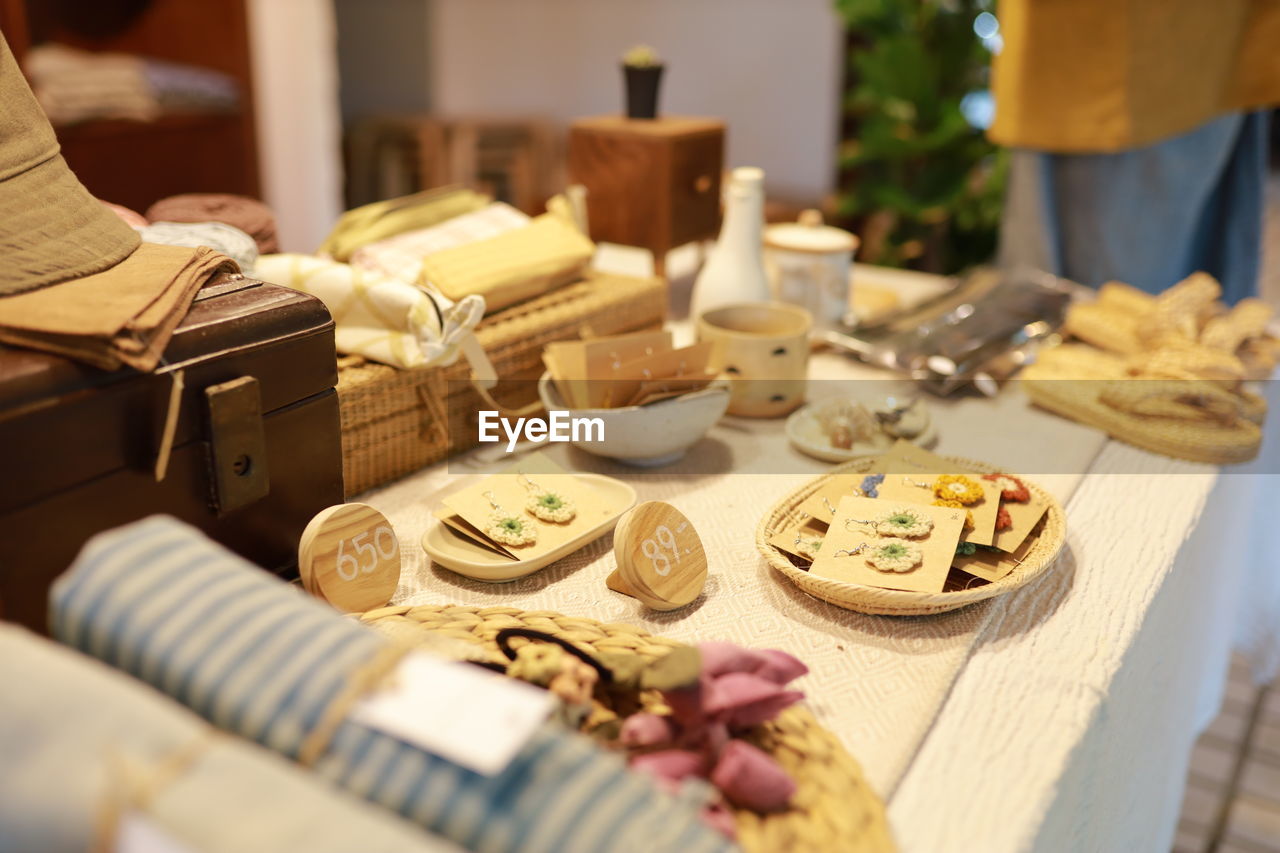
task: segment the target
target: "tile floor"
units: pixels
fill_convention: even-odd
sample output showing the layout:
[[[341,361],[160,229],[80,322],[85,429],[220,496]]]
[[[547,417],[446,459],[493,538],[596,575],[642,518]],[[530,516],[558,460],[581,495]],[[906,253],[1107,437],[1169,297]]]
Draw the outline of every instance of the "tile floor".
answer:
[[[1280,685],[1259,688],[1252,684],[1244,660],[1234,660],[1222,711],[1198,741],[1193,754],[1173,853],[1280,853]]]

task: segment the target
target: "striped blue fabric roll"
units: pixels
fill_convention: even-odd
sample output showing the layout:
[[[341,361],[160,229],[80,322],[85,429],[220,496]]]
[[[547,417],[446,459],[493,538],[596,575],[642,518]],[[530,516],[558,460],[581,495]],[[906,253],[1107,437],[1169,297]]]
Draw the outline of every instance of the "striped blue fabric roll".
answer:
[[[154,517],[91,539],[70,571],[56,582],[51,595],[51,627],[57,639],[134,675],[196,711],[215,725],[296,759],[305,738],[353,674],[374,657],[388,641],[222,549],[188,526],[167,517]],[[627,769],[622,759],[552,722],[543,725],[502,773],[487,778],[352,720],[342,722],[314,770],[353,793],[394,810],[430,830],[477,851],[545,851],[551,853],[598,851],[722,851],[733,847],[698,819],[696,804],[673,799]]]

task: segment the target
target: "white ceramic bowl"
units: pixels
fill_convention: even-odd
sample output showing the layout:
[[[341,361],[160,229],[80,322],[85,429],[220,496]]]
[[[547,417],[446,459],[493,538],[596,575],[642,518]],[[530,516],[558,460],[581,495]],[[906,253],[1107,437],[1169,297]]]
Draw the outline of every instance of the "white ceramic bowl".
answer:
[[[678,460],[694,444],[725,414],[730,398],[728,384],[718,381],[699,391],[648,405],[603,409],[570,409],[561,399],[549,374],[544,373],[538,383],[539,396],[548,411],[567,411],[571,417],[600,418],[604,425],[602,441],[581,441],[573,443],[584,451],[639,466],[659,466]]]

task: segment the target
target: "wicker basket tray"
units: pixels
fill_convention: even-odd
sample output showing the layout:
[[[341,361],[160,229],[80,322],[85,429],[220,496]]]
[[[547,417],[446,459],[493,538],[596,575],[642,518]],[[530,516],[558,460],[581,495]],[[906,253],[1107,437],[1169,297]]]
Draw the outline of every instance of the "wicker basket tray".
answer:
[[[931,593],[878,588],[816,576],[795,564],[788,555],[768,541],[775,533],[801,523],[805,517],[799,506],[835,475],[871,472],[876,457],[866,457],[851,461],[808,483],[779,502],[762,519],[757,529],[757,547],[775,569],[806,593],[843,608],[874,615],[928,615],[949,611],[1020,588],[1030,583],[1050,568],[1065,541],[1065,515],[1059,502],[1033,482],[1022,480],[1032,492],[1049,504],[1039,532],[1019,567],[998,581],[962,590]],[[960,469],[982,473],[1002,473],[997,467],[958,457],[946,457]]]
[[[832,735],[819,725],[808,710],[792,706],[773,721],[758,728],[751,741],[771,754],[798,785],[791,810],[767,816],[743,810],[736,815],[739,844],[751,853],[829,853],[887,853],[894,849],[880,798],[868,786],[857,763]],[[555,635],[589,652],[632,653],[652,660],[662,656],[681,644],[626,624],[605,624],[590,619],[569,617],[549,611],[522,611],[514,608],[425,605],[386,607],[364,613],[360,619],[402,641],[413,642],[415,636],[455,638],[484,645],[495,661],[503,661],[494,637],[504,628],[529,628]]]
[[[470,370],[464,360],[449,367],[401,370],[355,358],[340,359],[338,390],[341,414],[345,492],[350,497],[476,445],[475,413],[486,406],[469,382]],[[608,335],[657,327],[665,320],[667,301],[666,281],[591,272],[581,280],[485,318],[476,334],[503,382],[496,395],[503,404],[516,407],[537,400],[536,381],[543,370],[541,355],[545,343],[591,335]]]

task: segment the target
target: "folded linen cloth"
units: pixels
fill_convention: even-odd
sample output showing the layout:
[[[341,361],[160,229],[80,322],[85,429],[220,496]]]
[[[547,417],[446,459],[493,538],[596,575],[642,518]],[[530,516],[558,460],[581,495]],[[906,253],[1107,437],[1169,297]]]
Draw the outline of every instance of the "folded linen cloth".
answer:
[[[185,849],[214,853],[271,853],[306,850],[310,853],[348,853],[355,850],[383,853],[447,853],[460,848],[359,799],[349,797],[269,751],[242,740],[219,734],[194,714],[142,684],[84,656],[14,626],[0,625],[0,679],[9,686],[0,705],[0,755],[4,755],[4,772],[0,774],[0,850],[78,853],[97,848],[127,814],[142,814],[151,825]]]
[[[495,202],[479,210],[463,214],[431,227],[411,231],[361,247],[351,255],[352,266],[370,270],[411,283],[422,283],[422,261],[426,255],[485,239],[528,225],[531,217],[509,205],[501,202]]]
[[[485,298],[487,310],[491,312],[540,294],[578,278],[592,259],[595,245],[569,221],[557,214],[544,214],[535,218],[525,227],[507,231],[494,237],[430,254],[422,260],[422,276],[450,299],[459,300],[469,295],[477,294]]]
[[[90,52],[55,43],[34,46],[24,57],[23,67],[32,82],[34,92],[48,118],[55,123],[68,124],[95,119],[127,119],[147,121],[157,118],[163,111],[148,76],[145,62],[141,57],[119,53]]]
[[[232,194],[189,193],[164,198],[151,205],[146,212],[148,220],[193,223],[213,221],[227,224],[242,230],[254,239],[261,254],[275,253],[279,251],[276,220],[272,209],[258,199]]]
[[[400,280],[335,261],[312,256],[287,253],[261,256],[253,271],[260,279],[311,294],[322,300],[330,310],[336,325],[336,349],[342,353],[354,354],[398,368],[416,368],[455,363],[463,337],[479,323],[485,311],[484,299],[476,295],[454,302]]]
[[[51,627],[56,638],[138,677],[185,704],[216,725],[297,759],[317,727],[328,722],[333,706],[387,649],[389,641],[217,546],[195,530],[171,518],[155,517],[94,537],[51,592]],[[315,763],[315,772],[349,791],[379,803],[472,850],[503,851],[703,851],[732,849],[728,842],[698,820],[696,803],[675,799],[657,790],[652,780],[627,770],[621,756],[600,751],[591,741],[551,721],[544,722],[508,765],[495,775],[485,777],[345,716],[337,724]]]
[[[234,260],[208,248],[192,248],[144,243],[126,259],[104,271],[48,287],[0,298],[0,342],[49,351],[106,369],[115,369],[124,364],[146,372],[155,368],[177,324],[184,317],[197,290],[216,274],[239,272]]]
[[[450,186],[374,203],[351,209],[344,213],[316,252],[346,263],[360,247],[406,232],[429,227],[461,215],[481,209],[491,202],[490,198],[466,188]]]
[[[180,222],[156,221],[142,227],[135,227],[144,242],[193,248],[204,246],[218,251],[234,260],[243,272],[250,273],[259,255],[257,245],[252,237],[240,229],[224,223],[215,221],[190,223]]]

